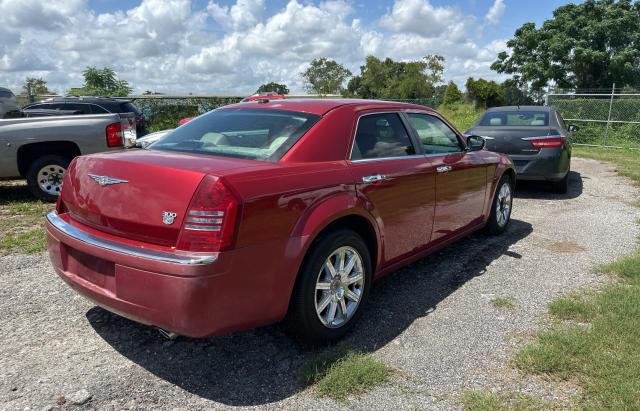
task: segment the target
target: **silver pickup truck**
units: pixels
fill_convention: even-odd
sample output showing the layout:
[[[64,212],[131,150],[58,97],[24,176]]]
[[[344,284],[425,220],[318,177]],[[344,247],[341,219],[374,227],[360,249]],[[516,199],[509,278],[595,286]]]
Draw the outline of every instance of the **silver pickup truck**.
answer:
[[[37,197],[46,201],[55,201],[61,189],[62,179],[71,160],[76,156],[112,150],[117,150],[133,146],[136,139],[135,120],[133,114],[99,114],[93,115],[0,119],[0,178],[26,178],[30,191]]]

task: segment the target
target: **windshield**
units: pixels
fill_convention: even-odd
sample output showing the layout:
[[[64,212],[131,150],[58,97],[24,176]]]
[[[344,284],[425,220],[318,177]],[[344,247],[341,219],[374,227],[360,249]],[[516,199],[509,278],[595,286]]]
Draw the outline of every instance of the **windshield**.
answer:
[[[249,109],[223,109],[213,111],[197,118],[179,127],[154,144],[149,149],[188,152],[259,160],[278,161],[294,143],[319,120],[320,116],[297,112],[277,110]]]
[[[544,111],[496,111],[494,112],[488,112],[484,114],[479,123],[480,126],[549,126],[549,113]]]

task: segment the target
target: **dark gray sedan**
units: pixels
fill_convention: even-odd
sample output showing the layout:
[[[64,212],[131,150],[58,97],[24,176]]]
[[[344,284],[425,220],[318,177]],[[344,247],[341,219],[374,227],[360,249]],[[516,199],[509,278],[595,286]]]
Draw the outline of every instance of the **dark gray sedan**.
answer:
[[[555,191],[561,193],[567,193],[570,168],[571,152],[571,144],[568,137],[570,132],[578,131],[576,126],[566,126],[564,121],[558,112],[552,107],[532,106],[510,106],[492,108],[486,111],[475,125],[464,134],[485,137],[487,150],[509,154],[517,168],[517,180],[547,181],[551,183]]]

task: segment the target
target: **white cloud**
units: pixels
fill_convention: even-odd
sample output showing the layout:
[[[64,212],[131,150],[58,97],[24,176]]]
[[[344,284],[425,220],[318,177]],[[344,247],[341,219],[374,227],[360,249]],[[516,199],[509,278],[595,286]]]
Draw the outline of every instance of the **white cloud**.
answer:
[[[504,0],[495,0],[492,6],[486,14],[485,18],[489,23],[493,24],[497,24],[504,14],[506,9],[506,5],[504,4]]]
[[[111,66],[139,92],[149,89],[166,92],[246,95],[253,92],[259,84],[269,81],[285,82],[292,91],[303,91],[300,73],[312,58],[329,57],[346,65],[356,74],[366,55],[372,54],[381,58],[418,59],[428,54],[443,54],[446,58],[446,76],[463,84],[468,76],[497,77],[488,68],[499,52],[507,48],[504,42],[498,41],[482,45],[478,38],[476,18],[455,8],[434,6],[429,0],[396,0],[387,12],[372,23],[364,24],[354,12],[353,1],[335,0],[313,3],[307,0],[291,0],[281,8],[267,14],[266,0],[238,0],[228,7],[212,0],[198,10],[190,0],[145,0],[131,9],[109,13],[95,13],[85,0],[0,0],[0,85],[7,85],[18,91],[26,76],[45,77],[52,89],[63,92],[82,83],[82,72],[86,66]],[[502,1],[497,0],[491,10],[498,7],[497,16],[505,11]]]

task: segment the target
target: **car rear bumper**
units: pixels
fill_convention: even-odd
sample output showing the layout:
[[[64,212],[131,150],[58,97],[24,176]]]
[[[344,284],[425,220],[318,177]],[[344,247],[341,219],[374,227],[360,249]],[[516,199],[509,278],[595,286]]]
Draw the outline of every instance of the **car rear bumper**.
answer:
[[[516,167],[517,179],[521,180],[544,181],[558,181],[565,177],[570,168],[570,152],[566,149],[543,148],[538,153],[531,155],[510,155]]]
[[[159,327],[178,334],[193,337],[217,335],[278,321],[286,312],[290,292],[283,283],[280,289],[273,286],[277,276],[273,275],[280,267],[266,268],[256,271],[254,264],[256,259],[277,253],[278,244],[211,254],[188,254],[133,246],[94,235],[69,219],[65,219],[53,212],[46,217],[48,251],[56,273],[74,290],[107,310],[141,323]]]

